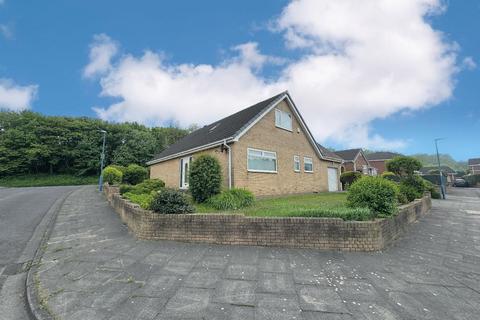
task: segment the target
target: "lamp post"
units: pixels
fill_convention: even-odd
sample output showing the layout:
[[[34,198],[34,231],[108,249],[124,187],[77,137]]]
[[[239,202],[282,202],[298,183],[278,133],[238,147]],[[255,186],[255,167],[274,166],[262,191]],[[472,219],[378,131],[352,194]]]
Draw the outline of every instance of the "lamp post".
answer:
[[[439,154],[438,147],[438,141],[445,140],[445,138],[437,138],[433,141],[435,141],[436,152],[438,167],[440,178],[440,186],[442,197],[442,199],[445,199],[445,188],[443,179],[443,175],[441,169]]]
[[[107,131],[103,130],[97,130],[102,133],[103,133],[103,141],[101,157],[100,171],[99,184],[99,191],[102,191],[103,189],[103,170],[105,157],[105,153],[106,137]]]

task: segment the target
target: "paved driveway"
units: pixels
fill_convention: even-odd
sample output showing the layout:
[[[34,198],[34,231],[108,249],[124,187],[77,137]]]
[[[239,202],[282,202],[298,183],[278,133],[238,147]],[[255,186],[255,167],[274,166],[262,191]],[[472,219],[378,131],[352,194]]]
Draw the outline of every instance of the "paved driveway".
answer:
[[[432,213],[412,226],[404,236],[384,252],[368,253],[350,253],[310,250],[196,244],[162,241],[136,241],[106,202],[93,188],[84,188],[69,197],[60,213],[38,274],[41,284],[43,296],[47,298],[49,309],[62,319],[337,319],[479,319],[480,311],[480,189],[463,189],[453,190],[446,201],[434,201]]]
[[[23,301],[20,296],[24,290],[25,273],[22,268],[25,263],[31,260],[38,244],[36,241],[29,242],[42,218],[57,200],[62,198],[76,187],[50,187],[46,188],[0,188],[0,319],[25,319],[26,315],[23,309]]]

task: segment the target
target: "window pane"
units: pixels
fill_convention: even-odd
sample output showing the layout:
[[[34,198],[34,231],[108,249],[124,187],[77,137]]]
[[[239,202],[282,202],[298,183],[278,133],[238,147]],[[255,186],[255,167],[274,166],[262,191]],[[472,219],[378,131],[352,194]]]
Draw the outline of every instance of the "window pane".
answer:
[[[300,160],[299,156],[294,156],[294,170],[296,171],[300,171]]]
[[[281,110],[276,109],[275,112],[275,120],[276,126],[290,130],[292,130],[292,117],[290,113],[285,112]]]
[[[305,157],[304,160],[304,171],[311,171],[309,172],[313,171],[313,162],[312,158],[309,158]]]
[[[249,150],[248,153],[248,162],[247,166],[249,170],[273,171],[276,171],[276,160],[275,153],[268,152],[262,152],[261,151],[259,156],[257,152],[253,150]],[[270,156],[267,157],[265,155],[265,153],[266,153]]]

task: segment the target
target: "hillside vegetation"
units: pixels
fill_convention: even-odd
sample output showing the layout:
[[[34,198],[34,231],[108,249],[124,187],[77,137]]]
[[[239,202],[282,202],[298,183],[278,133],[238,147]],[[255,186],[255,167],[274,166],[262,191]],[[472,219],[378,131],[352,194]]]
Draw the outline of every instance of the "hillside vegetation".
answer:
[[[448,154],[440,154],[440,159],[441,165],[445,165],[450,167],[451,168],[456,171],[464,171],[468,169],[467,163],[465,162],[461,162],[457,161],[454,159]],[[436,155],[432,154],[415,154],[411,156],[417,159],[422,163],[424,167],[431,166],[437,166],[437,160]]]
[[[173,127],[165,128],[161,127],[151,128],[134,123],[109,123],[98,119],[71,117],[45,116],[37,113],[27,111],[19,113],[9,112],[0,112],[0,178],[15,175],[62,174],[81,176],[86,176],[98,174],[100,165],[100,155],[102,147],[102,134],[99,129],[108,131],[106,142],[106,165],[113,163],[123,165],[134,163],[143,165],[157,153],[187,134],[186,130]]]

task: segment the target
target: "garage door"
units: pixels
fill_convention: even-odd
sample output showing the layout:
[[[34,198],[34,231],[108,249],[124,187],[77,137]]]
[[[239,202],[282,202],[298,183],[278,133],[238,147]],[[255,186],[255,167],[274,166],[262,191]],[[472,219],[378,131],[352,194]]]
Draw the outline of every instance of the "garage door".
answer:
[[[337,168],[328,168],[328,189],[330,192],[337,191],[338,191],[338,172]]]

